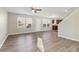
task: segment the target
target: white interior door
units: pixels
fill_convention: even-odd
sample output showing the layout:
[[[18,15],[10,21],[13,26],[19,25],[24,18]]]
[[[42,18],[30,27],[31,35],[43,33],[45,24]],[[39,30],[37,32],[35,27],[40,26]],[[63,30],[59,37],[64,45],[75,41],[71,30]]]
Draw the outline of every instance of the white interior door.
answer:
[[[50,19],[48,19],[47,22],[47,30],[52,30],[52,23]]]
[[[41,19],[36,19],[36,31],[41,31]]]
[[[42,22],[42,31],[48,30],[47,29],[47,19],[43,19]]]

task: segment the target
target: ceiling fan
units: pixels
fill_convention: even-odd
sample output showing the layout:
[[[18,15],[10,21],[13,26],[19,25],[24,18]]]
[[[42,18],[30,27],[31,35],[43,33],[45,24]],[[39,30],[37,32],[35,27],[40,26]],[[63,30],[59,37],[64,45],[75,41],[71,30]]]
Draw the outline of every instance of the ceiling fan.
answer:
[[[33,12],[36,13],[39,11],[41,11],[43,10],[38,7],[31,7]]]

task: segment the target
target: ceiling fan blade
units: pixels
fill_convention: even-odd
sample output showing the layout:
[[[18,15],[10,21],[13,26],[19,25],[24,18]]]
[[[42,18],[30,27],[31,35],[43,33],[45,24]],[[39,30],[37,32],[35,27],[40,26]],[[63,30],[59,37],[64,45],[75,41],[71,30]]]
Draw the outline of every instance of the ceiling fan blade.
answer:
[[[42,9],[34,9],[38,11],[42,11]]]
[[[39,11],[41,11],[43,10],[35,7],[31,7],[32,11],[33,9],[35,14],[36,13]]]
[[[31,6],[32,10],[36,10],[41,11],[42,9],[32,7]]]
[[[35,8],[33,7],[30,8],[33,10],[35,10]]]

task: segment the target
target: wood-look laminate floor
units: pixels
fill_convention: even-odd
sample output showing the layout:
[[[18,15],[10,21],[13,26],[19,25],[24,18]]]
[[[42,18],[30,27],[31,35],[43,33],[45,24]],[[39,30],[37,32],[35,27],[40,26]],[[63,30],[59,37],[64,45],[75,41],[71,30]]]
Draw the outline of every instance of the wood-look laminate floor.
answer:
[[[44,43],[44,47],[46,52],[78,52],[79,50],[79,42],[74,41],[62,38],[60,38],[57,36],[57,32],[52,31],[48,31],[46,32],[40,32],[36,33],[26,34],[15,35],[9,36],[5,42],[0,50],[0,52],[37,52],[38,51],[37,44],[37,39],[40,38],[42,39]]]

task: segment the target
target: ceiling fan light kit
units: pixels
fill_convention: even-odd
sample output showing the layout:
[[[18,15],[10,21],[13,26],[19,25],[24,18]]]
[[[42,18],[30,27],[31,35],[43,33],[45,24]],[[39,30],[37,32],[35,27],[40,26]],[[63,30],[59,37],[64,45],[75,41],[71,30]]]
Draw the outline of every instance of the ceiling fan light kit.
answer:
[[[40,11],[41,11],[43,10],[37,7],[32,7],[32,12],[36,13]]]

